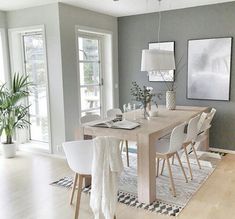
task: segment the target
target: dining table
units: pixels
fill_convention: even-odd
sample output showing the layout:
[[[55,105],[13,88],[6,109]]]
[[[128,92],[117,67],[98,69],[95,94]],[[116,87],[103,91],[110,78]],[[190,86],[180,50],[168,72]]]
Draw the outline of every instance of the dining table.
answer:
[[[132,141],[136,142],[137,148],[137,185],[138,201],[141,203],[150,204],[157,199],[156,184],[156,146],[161,147],[161,145],[157,145],[159,141],[158,140],[167,135],[178,125],[184,122],[188,122],[192,118],[204,112],[209,112],[210,107],[192,106],[177,106],[175,110],[169,110],[164,106],[159,106],[157,110],[157,116],[146,119],[143,116],[143,110],[138,110],[127,112],[123,114],[123,118],[127,120],[139,122],[140,126],[132,130],[108,128],[90,126],[89,124],[85,124],[80,127],[78,133],[78,139],[84,139],[84,136],[110,136],[125,140]],[[202,144],[201,148],[205,151],[209,149],[209,132],[207,132],[205,141]]]

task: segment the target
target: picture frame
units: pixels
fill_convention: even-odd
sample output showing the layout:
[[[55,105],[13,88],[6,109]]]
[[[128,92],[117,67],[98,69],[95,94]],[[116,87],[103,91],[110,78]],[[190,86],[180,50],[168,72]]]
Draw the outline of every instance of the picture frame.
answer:
[[[172,82],[175,80],[174,76],[175,72],[174,70],[171,70],[167,71],[161,71],[161,73],[154,71],[148,72],[148,78],[150,82]],[[149,49],[157,49],[169,51],[173,51],[175,54],[175,41],[167,41],[165,42],[150,42],[149,45]]]
[[[230,100],[231,80],[232,54],[233,37],[218,37],[218,38],[214,38],[198,39],[188,40],[188,62],[187,85],[187,99],[209,100],[228,101]]]

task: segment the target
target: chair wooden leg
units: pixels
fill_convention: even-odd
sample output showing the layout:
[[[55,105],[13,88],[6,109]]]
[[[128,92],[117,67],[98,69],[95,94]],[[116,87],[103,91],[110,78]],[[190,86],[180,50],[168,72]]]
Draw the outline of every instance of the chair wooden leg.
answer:
[[[175,155],[173,155],[172,158],[172,165],[174,165],[174,161]]]
[[[184,169],[181,161],[179,156],[178,152],[176,152],[176,156],[181,168],[186,181],[187,184],[188,182],[188,180]]]
[[[116,219],[116,215],[114,215],[114,219]]]
[[[121,143],[121,149],[120,147],[122,153],[123,149],[124,140],[122,140]]]
[[[129,152],[128,145],[128,141],[126,139],[125,143],[126,141],[126,151],[127,163],[127,167],[129,167]]]
[[[160,176],[159,175],[159,158],[157,158],[157,168],[156,177]]]
[[[72,205],[75,191],[76,189],[77,183],[78,175],[79,174],[75,173],[74,178],[73,187],[72,188],[70,201],[70,205]]]
[[[201,168],[201,166],[196,152],[194,145],[192,143],[192,147],[196,160],[199,167],[200,170]]]
[[[161,172],[160,174],[162,175],[164,170],[165,160],[164,158],[163,160]]]
[[[189,159],[188,154],[185,146],[184,149],[184,150],[187,162],[190,174],[191,181],[193,178],[192,171]]]
[[[84,177],[82,175],[78,175],[78,184],[77,199],[75,212],[75,216],[74,219],[78,219],[79,213],[80,204],[81,196],[82,189],[83,179]]]
[[[174,184],[173,177],[170,164],[169,158],[168,157],[166,158],[169,174],[171,187],[173,196],[176,197],[175,185]]]

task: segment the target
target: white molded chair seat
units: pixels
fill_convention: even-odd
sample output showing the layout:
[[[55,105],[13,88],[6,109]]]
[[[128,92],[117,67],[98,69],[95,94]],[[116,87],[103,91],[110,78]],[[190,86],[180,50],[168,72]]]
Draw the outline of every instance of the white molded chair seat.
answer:
[[[117,114],[122,114],[122,113],[121,109],[117,108],[113,108],[115,109],[109,109],[107,112],[107,117],[115,118]]]
[[[100,115],[96,114],[90,114],[86,115],[82,117],[81,116],[80,122],[81,120],[81,124],[82,124],[90,122],[101,119]]]
[[[78,186],[77,199],[75,211],[75,217],[73,218],[77,219],[79,215],[79,211],[81,195],[82,190],[83,180],[88,177],[91,178],[92,169],[93,153],[94,141],[92,140],[82,140],[80,141],[75,141],[67,142],[63,143],[63,147],[67,160],[69,167],[76,173],[74,178],[74,182],[71,195],[70,204],[72,204],[73,199],[76,187],[76,185]],[[114,219],[116,219],[116,216],[114,216]]]
[[[199,119],[202,118],[200,115],[196,116],[189,121],[187,129],[187,133],[185,141],[183,145],[183,149],[185,153],[187,163],[191,179],[192,181],[193,177],[192,171],[189,158],[189,154],[192,150],[193,151],[195,158],[200,169],[201,169],[201,167],[196,151],[194,146],[196,138],[197,138],[198,134],[198,123],[202,121],[202,120]]]
[[[178,153],[182,147],[185,137],[184,131],[186,123],[182,123],[174,128],[169,139],[162,138],[156,142],[156,148],[157,168],[157,177],[159,173],[159,159],[163,159],[162,169],[161,174],[162,174],[164,167],[165,161],[167,161],[167,163],[169,174],[171,187],[173,196],[176,196],[175,187],[173,179],[173,177],[169,160],[169,158],[174,157],[175,154],[180,166],[182,171],[185,178],[186,182],[188,182],[187,177],[186,175],[182,164]]]
[[[165,138],[163,138],[159,140],[156,142],[156,153],[165,154],[169,151],[170,143],[170,137],[169,139]]]
[[[68,163],[70,167],[73,171],[82,175],[91,175],[91,167],[93,156],[93,140],[83,140],[79,141],[75,141],[67,142],[63,143],[63,147],[67,160]]]
[[[77,199],[75,213],[75,217],[73,218],[77,219],[79,214],[79,210],[83,181],[86,177],[91,177],[91,173],[93,154],[93,144],[94,146],[93,140],[83,140],[79,141],[75,141],[67,142],[63,143],[63,147],[69,166],[75,173],[74,181],[71,195],[70,204],[72,204],[75,191],[76,187],[76,185],[78,186]]]

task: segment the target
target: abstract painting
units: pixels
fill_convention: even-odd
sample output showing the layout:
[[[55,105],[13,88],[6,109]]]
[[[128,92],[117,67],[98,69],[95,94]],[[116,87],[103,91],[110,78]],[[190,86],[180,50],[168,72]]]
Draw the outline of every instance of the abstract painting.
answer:
[[[228,101],[230,98],[230,85],[232,46],[232,36],[227,38],[202,39],[198,40],[188,40],[188,77],[187,94],[187,98],[192,99],[220,100]]]
[[[162,72],[154,71],[148,72],[149,77],[149,81],[154,82],[160,82],[167,81],[171,82],[174,81],[174,70],[170,70],[168,71],[160,71]],[[161,42],[159,43],[149,43],[149,49],[156,49],[168,51],[173,51],[174,53],[175,43],[176,42]]]

